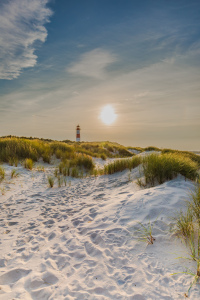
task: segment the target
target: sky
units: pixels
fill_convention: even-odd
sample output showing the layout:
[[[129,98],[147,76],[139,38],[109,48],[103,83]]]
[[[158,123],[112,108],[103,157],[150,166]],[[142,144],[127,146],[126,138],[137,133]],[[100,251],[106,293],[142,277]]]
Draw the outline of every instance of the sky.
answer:
[[[117,142],[126,146],[153,146],[185,150],[200,150],[200,0],[29,0],[0,0],[0,136],[10,135],[45,138],[60,140],[75,140],[76,125],[81,125],[81,141],[106,141]],[[108,105],[112,106],[116,117],[112,124],[104,124],[100,117],[102,109]]]

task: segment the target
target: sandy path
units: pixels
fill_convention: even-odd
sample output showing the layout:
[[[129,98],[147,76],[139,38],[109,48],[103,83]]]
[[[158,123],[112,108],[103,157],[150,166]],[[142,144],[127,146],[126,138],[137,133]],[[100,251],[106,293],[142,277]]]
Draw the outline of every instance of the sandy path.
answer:
[[[175,259],[179,256],[188,256],[187,250],[181,243],[173,238],[170,232],[171,217],[176,209],[183,207],[188,191],[194,187],[190,181],[185,181],[181,177],[157,187],[141,190],[133,181],[139,173],[137,169],[132,171],[131,182],[127,171],[115,175],[72,180],[71,186],[51,189],[47,187],[47,173],[23,171],[22,175],[16,179],[16,185],[12,187],[11,191],[1,197],[1,238],[0,251],[1,255],[0,264],[0,299],[43,299],[78,299],[82,300],[111,299],[134,299],[138,300],[147,299],[184,299],[183,295],[191,281],[191,277],[182,274],[171,277],[171,273],[185,270],[184,266],[193,267],[193,262]],[[147,225],[150,219],[154,227],[153,232],[156,240],[152,246],[138,241],[136,230],[139,221]],[[191,290],[191,299],[200,299],[200,289],[198,285]]]

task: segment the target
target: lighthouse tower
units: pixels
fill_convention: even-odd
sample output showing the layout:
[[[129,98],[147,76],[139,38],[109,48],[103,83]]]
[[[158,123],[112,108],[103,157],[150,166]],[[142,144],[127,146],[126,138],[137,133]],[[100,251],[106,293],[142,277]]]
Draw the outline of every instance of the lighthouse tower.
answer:
[[[76,142],[80,142],[80,127],[79,124],[76,128]]]

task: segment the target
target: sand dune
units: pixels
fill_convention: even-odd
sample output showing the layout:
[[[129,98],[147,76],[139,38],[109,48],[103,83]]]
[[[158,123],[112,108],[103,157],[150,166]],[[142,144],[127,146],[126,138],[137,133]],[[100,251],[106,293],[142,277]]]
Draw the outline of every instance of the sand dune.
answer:
[[[1,198],[0,219],[1,223],[0,260],[0,299],[69,300],[73,299],[86,300],[122,299],[133,300],[160,299],[164,300],[183,299],[192,279],[189,275],[181,274],[171,276],[172,273],[185,271],[187,266],[192,269],[195,265],[190,260],[176,258],[182,256],[189,256],[188,250],[173,234],[170,230],[173,224],[172,217],[175,211],[185,207],[185,201],[188,197],[188,192],[194,188],[193,183],[181,177],[152,188],[142,189],[135,183],[139,173],[138,168],[132,170],[131,174],[127,171],[108,176],[93,177],[81,179],[72,179],[68,186],[48,188],[47,183],[47,175],[53,171],[53,167],[45,166],[46,172],[28,171],[19,166],[20,176],[10,181],[6,186],[10,188]],[[138,240],[140,235],[137,230],[140,222],[147,227],[150,221],[153,226],[154,244],[150,245]],[[190,292],[190,299],[200,299],[200,287],[196,284]],[[7,175],[11,172],[12,167],[5,165]]]

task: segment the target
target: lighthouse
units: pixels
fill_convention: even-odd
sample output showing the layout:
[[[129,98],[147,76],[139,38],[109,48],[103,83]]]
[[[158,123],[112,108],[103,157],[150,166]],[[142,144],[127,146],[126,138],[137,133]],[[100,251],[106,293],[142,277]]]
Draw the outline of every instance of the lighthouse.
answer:
[[[79,124],[76,128],[76,142],[80,142],[80,127]]]

